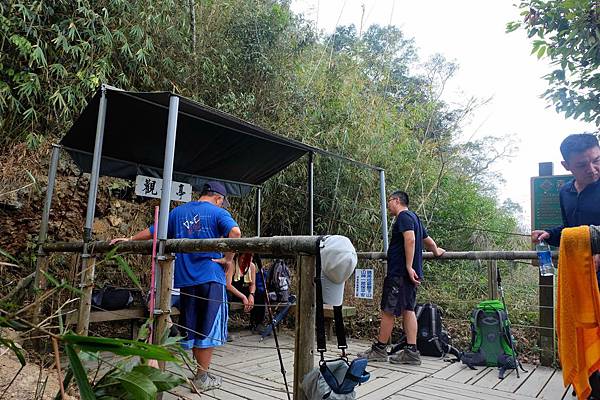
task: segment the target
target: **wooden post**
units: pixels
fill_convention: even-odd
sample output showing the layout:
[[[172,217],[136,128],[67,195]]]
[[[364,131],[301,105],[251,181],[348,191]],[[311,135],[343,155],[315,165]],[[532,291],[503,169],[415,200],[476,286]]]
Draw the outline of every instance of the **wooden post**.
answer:
[[[497,265],[497,260],[490,260],[488,263],[488,277],[487,275],[488,283],[488,299],[498,299],[497,271],[498,266]]]
[[[82,286],[81,288],[82,292],[78,316],[77,333],[81,335],[88,335],[89,322],[90,318],[92,293],[94,284],[95,267],[96,257],[86,253],[82,255]]]
[[[297,298],[298,308],[296,313],[295,330],[294,369],[294,375],[293,392],[295,400],[303,400],[307,398],[302,389],[301,384],[303,377],[314,367],[315,327],[315,288],[314,281],[316,256],[299,256],[297,259],[298,271]]]
[[[539,275],[539,346],[542,351],[540,355],[540,363],[545,366],[550,366],[554,363],[555,355],[554,309],[554,276],[543,276]],[[549,162],[539,164],[539,176],[549,176],[553,175],[553,164]],[[532,226],[532,229],[536,229],[537,227]]]
[[[166,333],[171,311],[171,294],[174,271],[174,262],[175,258],[173,255],[157,256],[160,273],[160,278],[161,284],[158,299],[158,309],[154,312],[158,313],[156,325],[156,331],[154,335],[155,343],[159,344],[163,342],[163,339],[167,337]]]

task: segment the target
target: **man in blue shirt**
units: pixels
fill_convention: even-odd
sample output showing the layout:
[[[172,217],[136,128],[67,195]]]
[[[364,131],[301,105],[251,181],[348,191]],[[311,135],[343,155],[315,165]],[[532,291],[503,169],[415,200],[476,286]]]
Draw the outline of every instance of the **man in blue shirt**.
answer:
[[[437,246],[434,240],[429,237],[425,228],[416,214],[408,209],[409,201],[408,194],[402,191],[395,191],[389,196],[387,205],[390,212],[396,218],[392,228],[392,235],[387,254],[388,271],[384,281],[381,305],[381,322],[379,336],[370,349],[358,356],[365,357],[372,361],[387,361],[386,345],[390,338],[394,325],[395,317],[402,316],[403,320],[403,327],[407,337],[407,347],[390,358],[390,362],[404,364],[421,365],[420,355],[416,347],[417,335],[417,322],[415,313],[417,288],[423,278],[422,259],[423,246],[437,257],[442,255],[445,250]]]
[[[563,225],[545,230],[534,230],[531,235],[533,243],[543,240],[554,246],[559,246],[562,229],[566,227],[574,227],[582,225],[600,225],[600,147],[597,138],[591,134],[573,134],[564,139],[560,146],[560,150],[564,160],[562,164],[564,168],[572,173],[574,178],[562,187],[559,195],[561,212]],[[600,256],[595,254],[594,258],[597,269],[600,264]],[[600,270],[597,275],[600,284]]]
[[[198,368],[194,381],[195,386],[202,391],[220,388],[222,379],[208,372],[214,347],[223,345],[226,341],[228,312],[227,303],[225,270],[232,267],[233,253],[200,252],[198,253],[180,253],[176,255],[174,287],[181,289],[180,308],[180,324],[186,328],[186,338],[182,342],[183,347],[192,349]],[[207,239],[224,237],[233,238],[241,238],[241,231],[229,212],[223,208],[227,193],[224,185],[220,182],[210,181],[205,184],[197,202],[190,202],[176,207],[169,213],[168,230],[168,239]],[[153,236],[153,225],[128,239],[114,239],[113,243],[125,240],[150,240]]]

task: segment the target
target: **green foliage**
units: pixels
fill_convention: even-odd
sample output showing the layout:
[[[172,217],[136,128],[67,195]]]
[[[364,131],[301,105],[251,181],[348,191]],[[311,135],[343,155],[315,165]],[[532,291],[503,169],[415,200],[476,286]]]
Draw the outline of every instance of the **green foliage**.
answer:
[[[134,356],[165,361],[178,361],[171,350],[166,346],[150,345],[142,342],[96,337],[88,337],[69,334],[62,336],[70,367],[65,378],[65,386],[69,386],[70,376],[74,376],[81,393],[82,399],[154,399],[158,393],[168,390],[183,383],[185,379],[167,371],[161,371],[139,362]],[[108,351],[126,357],[117,363],[97,381],[91,384],[79,356],[75,350],[75,346],[81,350],[81,356],[96,358],[95,353]]]
[[[600,106],[597,100],[600,90],[600,73],[598,69],[600,62],[598,47],[600,39],[600,17],[596,2],[575,0],[527,0],[521,2],[518,7],[524,20],[507,23],[507,31],[511,32],[522,28],[532,42],[532,54],[536,54],[538,58],[548,57],[556,69],[545,77],[550,88],[543,94],[545,98],[553,104],[558,112],[563,112],[567,118],[571,117],[600,124]]]
[[[34,148],[47,136],[54,137],[67,130],[99,83],[108,83],[129,90],[172,90],[290,137],[385,169],[388,189],[404,189],[411,194],[413,208],[422,216],[433,234],[444,235],[441,244],[463,246],[468,235],[457,223],[512,231],[517,227],[511,215],[495,205],[488,164],[508,154],[492,150],[503,143],[487,138],[479,143],[456,144],[462,122],[480,102],[471,98],[461,105],[449,105],[442,100],[444,89],[459,67],[438,54],[428,60],[418,60],[415,41],[396,27],[372,25],[360,36],[354,26],[339,26],[332,36],[319,36],[310,24],[290,10],[288,1],[260,0],[250,2],[238,0],[199,1],[182,4],[171,1],[126,2],[121,0],[90,2],[14,0],[0,4],[0,124],[5,140],[23,140]],[[316,157],[316,233],[342,233],[352,238],[362,250],[381,248],[377,173],[321,156]],[[298,162],[263,187],[263,235],[306,233],[305,166]],[[245,233],[251,231],[254,203],[249,199],[234,205]],[[112,260],[139,286],[128,264],[121,259]],[[190,16],[189,4],[194,4],[195,27]],[[498,236],[495,244],[508,243]]]
[[[135,355],[150,359],[155,359],[161,361],[178,361],[169,350],[163,347],[149,344],[132,340],[82,336],[70,334],[66,334],[61,337],[62,341],[71,345],[75,345],[83,351],[92,352],[106,351],[123,356],[130,356]]]

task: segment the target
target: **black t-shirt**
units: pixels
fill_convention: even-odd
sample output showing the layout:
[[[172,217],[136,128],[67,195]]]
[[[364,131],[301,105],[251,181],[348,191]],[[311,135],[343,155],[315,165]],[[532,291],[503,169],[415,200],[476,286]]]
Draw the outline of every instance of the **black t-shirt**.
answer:
[[[388,270],[387,275],[391,277],[407,276],[403,232],[410,231],[414,231],[415,235],[415,252],[413,260],[413,268],[421,279],[423,278],[422,260],[423,244],[423,239],[428,237],[427,231],[416,214],[408,209],[399,213],[392,227],[392,235],[387,254],[388,266]]]

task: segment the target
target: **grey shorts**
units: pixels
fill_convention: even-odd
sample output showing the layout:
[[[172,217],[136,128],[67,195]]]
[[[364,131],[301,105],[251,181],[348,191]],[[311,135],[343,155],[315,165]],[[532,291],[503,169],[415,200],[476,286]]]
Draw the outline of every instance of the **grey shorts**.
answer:
[[[416,307],[416,300],[417,286],[407,277],[400,276],[402,277],[386,277],[384,280],[383,291],[381,303],[381,310],[387,313],[393,314],[395,316],[400,316],[404,310],[414,311]]]

